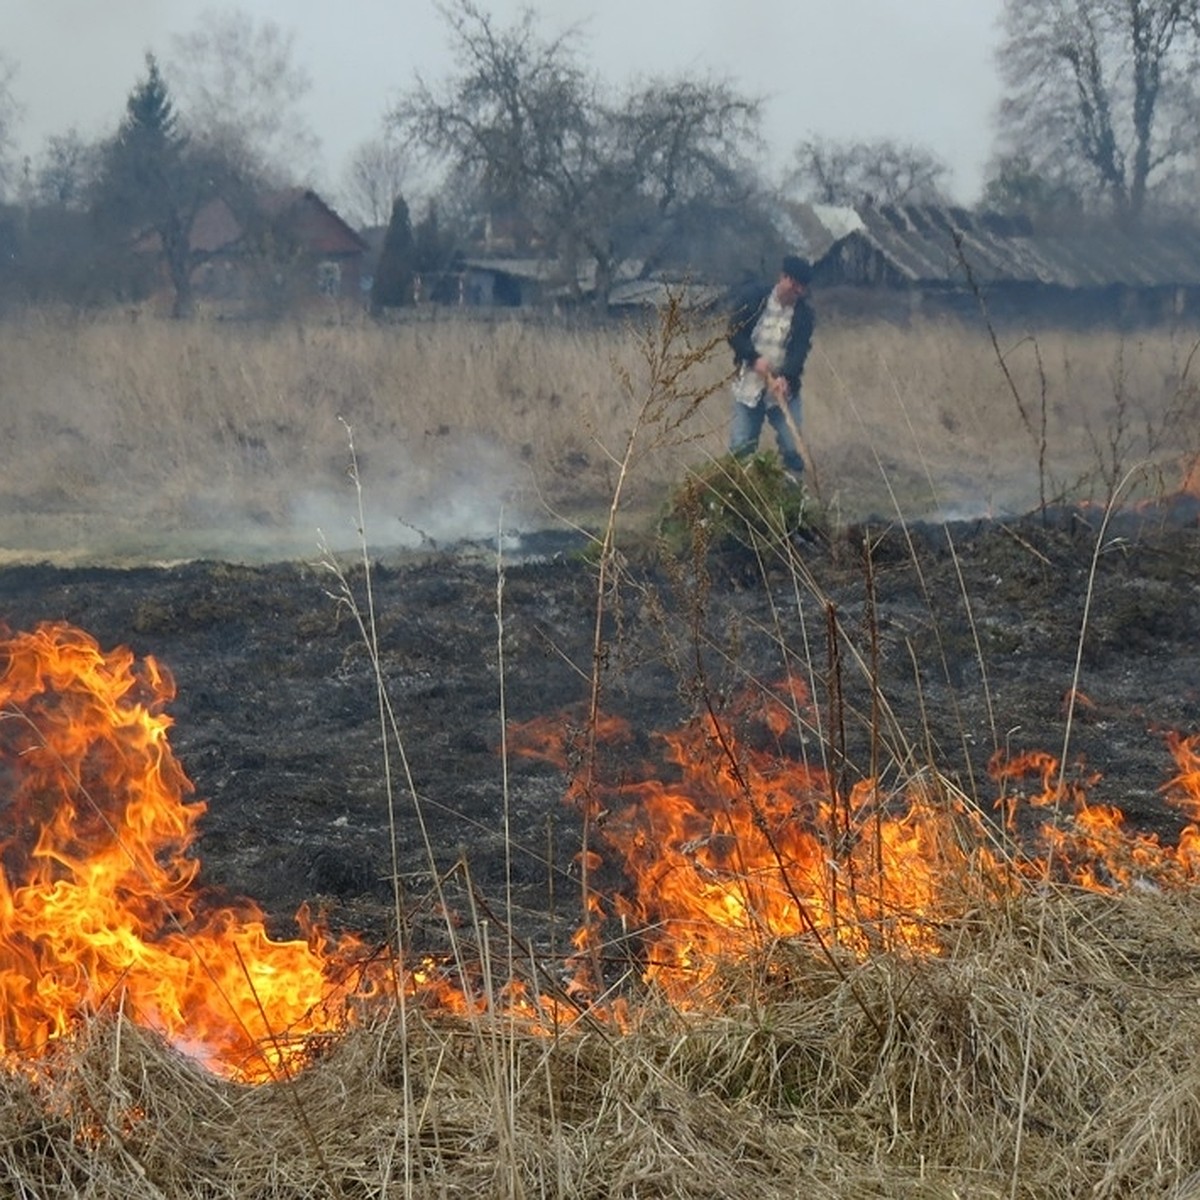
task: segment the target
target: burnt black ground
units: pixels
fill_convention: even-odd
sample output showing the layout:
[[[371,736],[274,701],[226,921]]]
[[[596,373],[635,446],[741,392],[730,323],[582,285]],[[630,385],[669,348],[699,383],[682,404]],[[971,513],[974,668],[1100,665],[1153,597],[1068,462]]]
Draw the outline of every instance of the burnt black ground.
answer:
[[[620,756],[653,752],[650,733],[684,723],[706,696],[720,712],[748,679],[778,679],[785,663],[779,633],[798,660],[807,648],[823,713],[844,713],[847,783],[867,770],[872,692],[849,647],[876,664],[880,688],[914,754],[912,767],[930,759],[988,807],[997,792],[985,769],[995,748],[1060,750],[1093,559],[1096,567],[1078,682],[1083,693],[1067,754],[1073,774],[1100,773],[1092,796],[1123,808],[1132,824],[1172,839],[1184,822],[1160,792],[1172,770],[1163,735],[1200,730],[1200,529],[1193,514],[1157,511],[1123,518],[1099,538],[1099,515],[1074,511],[1013,521],[900,529],[871,523],[801,547],[812,588],[739,552],[709,558],[706,577],[631,558],[617,594],[606,598],[601,657],[602,706],[631,720],[640,741],[607,761],[614,779],[624,768]],[[324,909],[332,925],[386,938],[392,911],[388,806],[377,695],[370,657],[335,576],[320,566],[286,563],[256,567],[199,561],[171,567],[126,569],[13,566],[0,570],[0,618],[12,631],[63,620],[89,631],[105,649],[122,643],[166,666],[176,681],[171,744],[207,808],[196,848],[204,884],[257,900],[280,936],[294,933],[292,916],[303,901]],[[518,931],[544,951],[563,946],[579,915],[572,860],[580,841],[580,816],[563,801],[565,774],[547,764],[511,755],[508,765],[510,855],[505,855],[501,699],[512,722],[570,712],[588,696],[596,614],[596,568],[585,556],[559,548],[542,559],[505,562],[502,579],[494,555],[453,552],[372,563],[371,584],[380,661],[432,851],[431,864],[395,743],[390,744],[401,879],[415,938],[436,944],[441,927],[431,889],[435,872],[452,874],[447,894],[465,920],[471,908],[465,878],[498,918],[510,870]],[[835,618],[846,638],[835,690],[826,633]],[[346,576],[365,614],[366,582],[360,565]]]

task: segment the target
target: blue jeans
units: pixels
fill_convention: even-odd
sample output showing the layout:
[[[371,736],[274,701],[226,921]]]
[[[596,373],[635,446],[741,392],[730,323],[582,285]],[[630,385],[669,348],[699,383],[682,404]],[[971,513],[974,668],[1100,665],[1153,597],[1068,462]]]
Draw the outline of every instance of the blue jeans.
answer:
[[[786,470],[795,474],[801,474],[806,467],[783,410],[776,403],[769,404],[761,397],[753,407],[734,399],[730,438],[730,451],[735,456],[746,457],[756,452],[764,420],[768,420],[774,430],[781,460]],[[798,390],[788,401],[788,410],[798,430],[801,426],[802,404]]]

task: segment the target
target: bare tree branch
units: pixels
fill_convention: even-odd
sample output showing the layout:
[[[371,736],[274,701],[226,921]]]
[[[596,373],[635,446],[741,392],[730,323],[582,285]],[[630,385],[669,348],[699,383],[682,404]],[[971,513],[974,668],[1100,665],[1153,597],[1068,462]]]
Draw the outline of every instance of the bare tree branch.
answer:
[[[842,142],[813,137],[796,146],[793,171],[785,178],[785,186],[813,202],[837,205],[854,205],[868,200],[880,203],[932,203],[944,200],[943,184],[949,168],[929,149],[888,139],[870,141]]]
[[[588,260],[595,267],[597,299],[605,301],[617,263],[636,252],[651,258],[675,214],[698,199],[746,192],[746,152],[756,144],[760,106],[723,82],[688,79],[653,80],[614,97],[585,66],[578,53],[578,29],[545,39],[527,10],[515,24],[502,30],[473,0],[455,0],[440,7],[449,27],[456,72],[436,87],[421,77],[389,115],[394,128],[405,138],[446,162],[459,178],[473,180],[491,217],[513,223],[525,248],[539,246],[566,265],[569,282]]]
[[[1189,141],[1183,130],[1190,125],[1192,144],[1200,100],[1195,81],[1196,52],[1200,44],[1200,2],[1196,0],[1007,0],[999,62],[1007,91],[999,111],[1004,157],[1025,156],[1035,169],[1065,178],[1101,199],[1120,220],[1131,223],[1140,219],[1152,190],[1177,168],[1188,167]]]
[[[269,20],[256,23],[244,10],[232,8],[205,10],[192,30],[172,39],[172,53],[165,66],[179,104],[181,123],[193,137],[219,150],[227,158],[240,158],[244,170],[265,174],[274,183],[302,181],[311,175],[319,143],[297,108],[312,87],[308,73],[293,61],[295,33]]]

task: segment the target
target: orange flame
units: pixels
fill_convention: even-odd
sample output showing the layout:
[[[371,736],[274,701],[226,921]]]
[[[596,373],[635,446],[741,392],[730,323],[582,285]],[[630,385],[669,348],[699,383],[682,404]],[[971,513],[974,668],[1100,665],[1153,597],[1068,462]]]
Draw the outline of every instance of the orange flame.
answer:
[[[6,835],[0,849],[0,1041],[6,1054],[34,1052],[67,1032],[81,1014],[118,1009],[229,1075],[260,1080],[286,1068],[301,1039],[339,1026],[351,993],[369,994],[379,985],[350,973],[358,943],[347,938],[335,950],[311,927],[306,940],[276,942],[267,935],[260,910],[249,901],[208,908],[195,883],[199,862],[188,855],[204,805],[184,800],[193,790],[169,748],[163,704],[174,696],[171,678],[150,658],[136,669],[129,649],[103,654],[93,639],[66,625],[43,625],[34,632],[0,639],[0,766]]]
[[[934,774],[893,793],[866,779],[847,791],[805,753],[813,716],[805,685],[789,678],[658,737],[662,761],[637,767],[631,727],[616,718],[538,721],[514,728],[509,742],[520,752],[576,769],[568,793],[597,836],[585,850],[588,879],[618,866],[628,889],[606,896],[593,886],[584,899],[586,919],[575,938],[573,995],[622,1029],[634,1019],[624,999],[599,1001],[606,948],[600,927],[613,920],[641,934],[641,973],[682,1007],[704,1004],[718,963],[769,949],[780,938],[802,938],[817,953],[938,952],[941,926],[962,912],[1049,877],[1092,889],[1193,886],[1200,875],[1200,735],[1167,737],[1177,767],[1163,794],[1190,821],[1174,847],[1127,829],[1120,811],[1087,799],[1095,778],[1067,781],[1052,755],[1032,753],[991,764],[1011,830],[1018,804],[1038,813],[1041,847],[1016,850],[971,802]],[[470,986],[431,957],[405,970],[372,958],[357,938],[330,939],[301,915],[304,940],[274,941],[253,901],[218,902],[197,886],[198,860],[190,854],[203,810],[167,742],[172,681],[152,658],[137,664],[127,648],[104,653],[87,633],[52,623],[25,635],[0,631],[0,795],[6,835],[0,842],[0,1050],[11,1062],[42,1051],[89,1013],[119,1010],[229,1076],[254,1082],[273,1078],[304,1061],[311,1039],[338,1030],[375,998],[402,994],[450,1015],[500,1011],[535,1032],[564,1028],[579,1010],[510,979],[499,991]],[[619,775],[606,781],[599,758],[586,762],[591,746],[618,749]]]
[[[661,738],[666,779],[642,778],[622,759],[623,780],[604,788],[574,780],[570,795],[577,804],[592,804],[601,840],[616,855],[631,891],[606,901],[608,913],[645,932],[645,979],[655,981],[679,1004],[697,1003],[718,960],[747,956],[781,938],[808,937],[823,954],[840,945],[858,953],[889,946],[930,947],[933,927],[951,911],[950,894],[973,876],[993,884],[1004,876],[988,851],[976,817],[961,798],[931,789],[900,806],[868,780],[839,797],[822,767],[780,756],[777,742],[809,717],[804,683],[789,678],[760,695],[740,698],[733,708],[737,720],[726,724],[709,715]],[[557,741],[541,719],[514,730],[509,743],[540,757]],[[773,746],[759,751],[736,738],[733,725],[751,721]]]
[[[1179,490],[1181,494],[1200,499],[1200,455],[1196,455],[1184,463],[1184,474]]]
[[[1175,847],[1127,829],[1119,809],[1087,801],[1100,776],[1066,779],[1053,755],[1037,751],[993,762],[990,773],[1004,788],[1000,801],[1011,833],[1018,804],[1049,812],[1039,830],[1040,847],[1023,847],[986,821],[969,800],[935,777],[919,780],[900,794],[888,794],[868,779],[839,795],[824,768],[780,754],[779,739],[813,719],[803,684],[791,678],[761,694],[736,700],[727,720],[709,714],[661,738],[663,763],[637,770],[621,755],[621,781],[599,786],[594,767],[583,785],[577,772],[567,796],[593,814],[600,839],[619,865],[631,891],[605,900],[587,898],[593,909],[644,931],[644,978],[657,983],[678,1005],[699,1003],[717,962],[745,957],[783,938],[805,938],[822,955],[840,948],[862,956],[884,948],[936,953],[940,926],[970,908],[1049,877],[1077,886],[1108,891],[1140,884],[1162,887],[1191,886],[1200,876],[1200,825],[1190,824]],[[1200,822],[1200,739],[1168,738],[1179,772],[1165,789],[1171,801]],[[509,744],[543,758],[554,745],[571,761],[572,748],[542,719],[515,729]],[[602,940],[594,925],[580,931],[577,986],[594,991],[583,949],[595,950]],[[1027,796],[1018,789],[1029,776],[1038,781]]]

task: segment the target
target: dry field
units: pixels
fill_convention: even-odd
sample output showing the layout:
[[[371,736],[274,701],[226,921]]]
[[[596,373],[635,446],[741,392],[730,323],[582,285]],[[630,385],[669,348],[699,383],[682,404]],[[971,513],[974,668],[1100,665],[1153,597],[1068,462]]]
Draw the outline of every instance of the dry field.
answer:
[[[1200,431],[1193,334],[1000,336],[953,326],[821,325],[807,378],[806,428],[829,535],[677,559],[622,536],[650,527],[676,480],[723,453],[727,415],[720,333],[693,322],[599,331],[494,323],[250,327],[34,316],[0,325],[0,397],[9,434],[0,506],[0,1028],[10,1067],[0,1105],[0,1194],[22,1197],[444,1198],[1065,1200],[1195,1196],[1200,1188],[1197,969],[1200,958],[1200,536],[1195,503],[1169,504],[1184,481],[1195,491]],[[452,543],[574,523],[617,532],[616,547],[523,560]],[[324,910],[317,930],[296,915],[301,901]]]
[[[370,541],[382,547],[495,536],[498,525],[526,529],[580,520],[594,525],[609,506],[631,431],[643,420],[622,493],[632,521],[652,518],[685,470],[724,452],[729,403],[723,383],[729,359],[717,330],[683,320],[670,331],[621,328],[575,331],[508,321],[251,327],[110,317],[91,319],[33,315],[0,325],[0,406],[7,434],[0,498],[0,551],[11,559],[50,551],[69,558],[292,557],[312,554],[319,530],[336,546],[357,544],[356,502],[347,478],[349,427],[358,453]],[[840,522],[900,512],[909,518],[1020,513],[1054,499],[1105,499],[1126,480],[1127,493],[1174,489],[1200,447],[1194,330],[1132,336],[1050,332],[992,342],[986,330],[933,324],[910,327],[822,323],[806,378],[806,432],[822,501]],[[664,401],[663,380],[689,351],[697,358]],[[655,375],[661,403],[648,422],[643,409]]]

